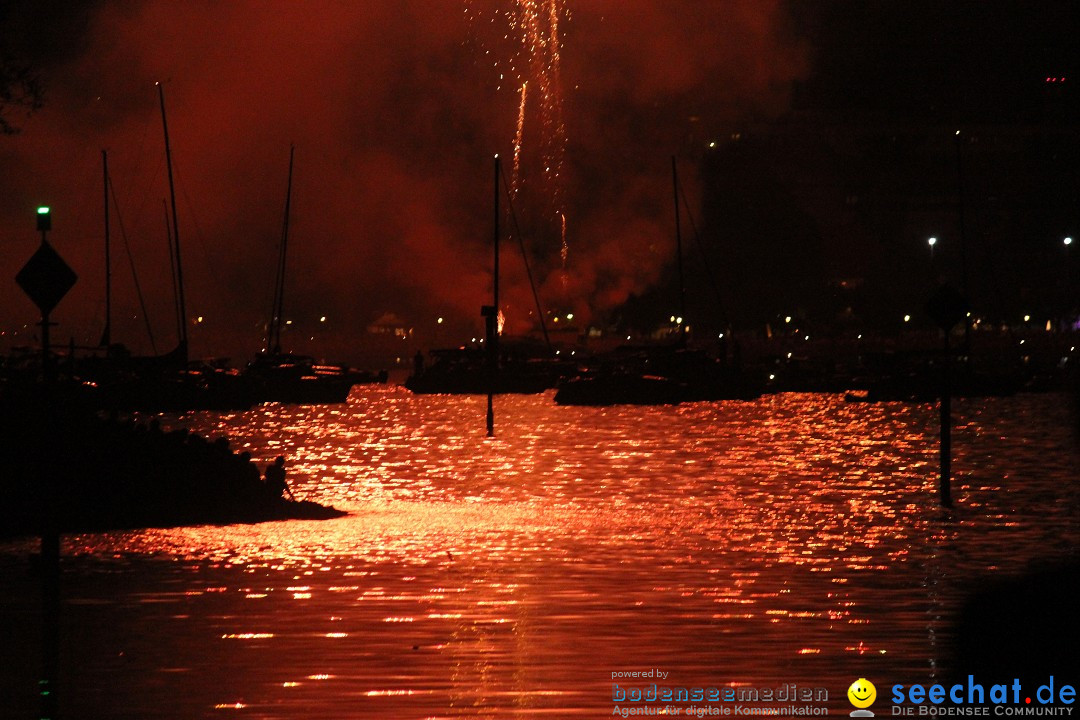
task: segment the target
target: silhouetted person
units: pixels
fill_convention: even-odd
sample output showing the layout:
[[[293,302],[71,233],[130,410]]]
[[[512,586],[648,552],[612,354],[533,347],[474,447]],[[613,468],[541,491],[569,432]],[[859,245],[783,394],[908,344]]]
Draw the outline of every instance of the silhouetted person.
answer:
[[[265,472],[265,480],[267,488],[271,495],[275,499],[281,497],[286,491],[292,498],[292,494],[288,487],[285,477],[284,460],[284,456],[278,456],[272,464],[268,466]]]

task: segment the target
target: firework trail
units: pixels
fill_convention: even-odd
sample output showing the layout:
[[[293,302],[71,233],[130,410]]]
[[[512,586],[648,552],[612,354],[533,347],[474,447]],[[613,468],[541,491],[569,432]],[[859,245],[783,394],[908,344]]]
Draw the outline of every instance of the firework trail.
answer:
[[[567,0],[513,0],[512,6],[500,12],[509,30],[498,42],[510,44],[507,58],[487,47],[484,52],[499,73],[499,89],[506,85],[519,91],[519,105],[513,145],[513,165],[511,175],[511,193],[515,197],[527,190],[528,201],[539,213],[540,234],[559,244],[559,254],[565,270],[568,254],[566,220],[564,170],[567,139],[564,119],[561,77],[561,23],[568,15]],[[471,0],[466,0],[466,11],[472,22],[486,26],[491,23],[481,23],[481,13],[471,8]]]
[[[521,95],[514,146],[513,164],[512,181],[511,186],[513,195],[516,197],[519,189],[521,152],[523,141],[528,81],[524,81],[521,87]]]
[[[549,200],[550,219],[558,218],[564,210],[562,174],[565,157],[566,131],[563,119],[563,101],[560,76],[561,64],[561,50],[559,42],[559,20],[564,0],[517,0],[517,15],[523,48],[527,52],[530,77],[539,88],[538,118],[540,125],[540,135],[537,149],[542,163],[540,188]]]
[[[567,222],[565,213],[560,213],[561,217],[561,243],[560,254],[563,268],[565,271],[568,255],[568,248],[566,232],[567,230]]]

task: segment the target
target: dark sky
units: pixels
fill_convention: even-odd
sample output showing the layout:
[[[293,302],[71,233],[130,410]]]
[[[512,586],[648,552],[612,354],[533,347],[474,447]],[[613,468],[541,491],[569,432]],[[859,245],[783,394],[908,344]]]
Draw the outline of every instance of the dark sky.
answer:
[[[490,287],[491,157],[500,152],[546,306],[596,318],[655,283],[672,258],[669,156],[681,156],[691,197],[696,194],[694,167],[708,141],[745,122],[771,122],[792,112],[879,113],[903,122],[1028,121],[1044,109],[1040,76],[1063,75],[1072,83],[1074,19],[1068,3],[816,2],[670,0],[449,0],[185,3],[149,2],[78,4],[26,1],[7,5],[3,41],[36,62],[47,90],[45,107],[31,117],[11,116],[23,132],[0,138],[0,265],[10,279],[37,245],[32,209],[41,202],[54,206],[53,243],[80,275],[80,282],[54,313],[58,337],[96,343],[103,318],[101,149],[107,149],[121,216],[161,347],[174,339],[162,200],[167,193],[155,81],[164,80],[177,178],[189,316],[205,318],[191,333],[194,353],[246,356],[258,347],[271,297],[290,142],[297,147],[286,310],[297,347],[358,358],[368,323],[391,311],[424,338],[453,343],[472,332]],[[117,218],[113,217],[116,337],[137,350],[148,350]],[[0,282],[0,348],[25,342],[36,311],[13,282]],[[503,283],[509,329],[528,328],[531,299],[520,258],[506,245]],[[524,82],[528,82],[517,170],[514,148]],[[561,224],[566,215],[565,262]]]
[[[813,69],[796,104],[808,107],[874,111],[893,118],[932,122],[1000,123],[1042,119],[1047,92],[1046,78],[1060,77],[1075,83],[1079,57],[1075,42],[1080,25],[1080,9],[1068,1],[1028,2],[1021,0],[908,0],[902,3],[879,0],[829,0],[819,3],[793,3],[792,14],[800,35],[811,45]]]

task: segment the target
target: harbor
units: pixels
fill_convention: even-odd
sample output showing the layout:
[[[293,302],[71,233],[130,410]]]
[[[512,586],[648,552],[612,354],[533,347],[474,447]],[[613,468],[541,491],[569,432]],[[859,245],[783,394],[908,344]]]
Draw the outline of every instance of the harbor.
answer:
[[[1080,576],[1080,281],[1074,240],[1080,236],[1080,77],[1071,0],[853,2],[849,0],[530,0],[68,3],[16,0],[0,4],[0,641],[0,719],[450,720],[454,718],[1069,716],[1080,680],[1075,592]]]

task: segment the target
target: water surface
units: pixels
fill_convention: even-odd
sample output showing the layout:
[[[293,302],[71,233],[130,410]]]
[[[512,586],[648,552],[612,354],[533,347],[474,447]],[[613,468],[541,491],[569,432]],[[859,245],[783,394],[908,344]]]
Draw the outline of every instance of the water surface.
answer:
[[[1075,439],[1064,398],[1050,394],[956,403],[954,512],[936,506],[936,409],[930,405],[848,404],[835,395],[776,395],[749,402],[702,403],[660,408],[567,408],[542,395],[496,398],[497,438],[485,438],[483,397],[412,396],[401,387],[357,387],[347,405],[314,407],[264,406],[244,413],[207,413],[165,418],[165,424],[228,437],[263,463],[285,454],[294,493],[350,511],[344,519],[71,536],[64,539],[59,699],[65,718],[302,718],[595,717],[611,715],[611,672],[658,668],[677,686],[798,685],[829,688],[831,707],[847,712],[844,690],[857,677],[924,683],[949,671],[949,626],[965,594],[981,577],[1018,575],[1034,563],[1074,556],[1078,537]],[[32,714],[41,655],[37,582],[26,570],[30,542],[0,546],[0,614],[11,635],[1,655],[11,717]]]

